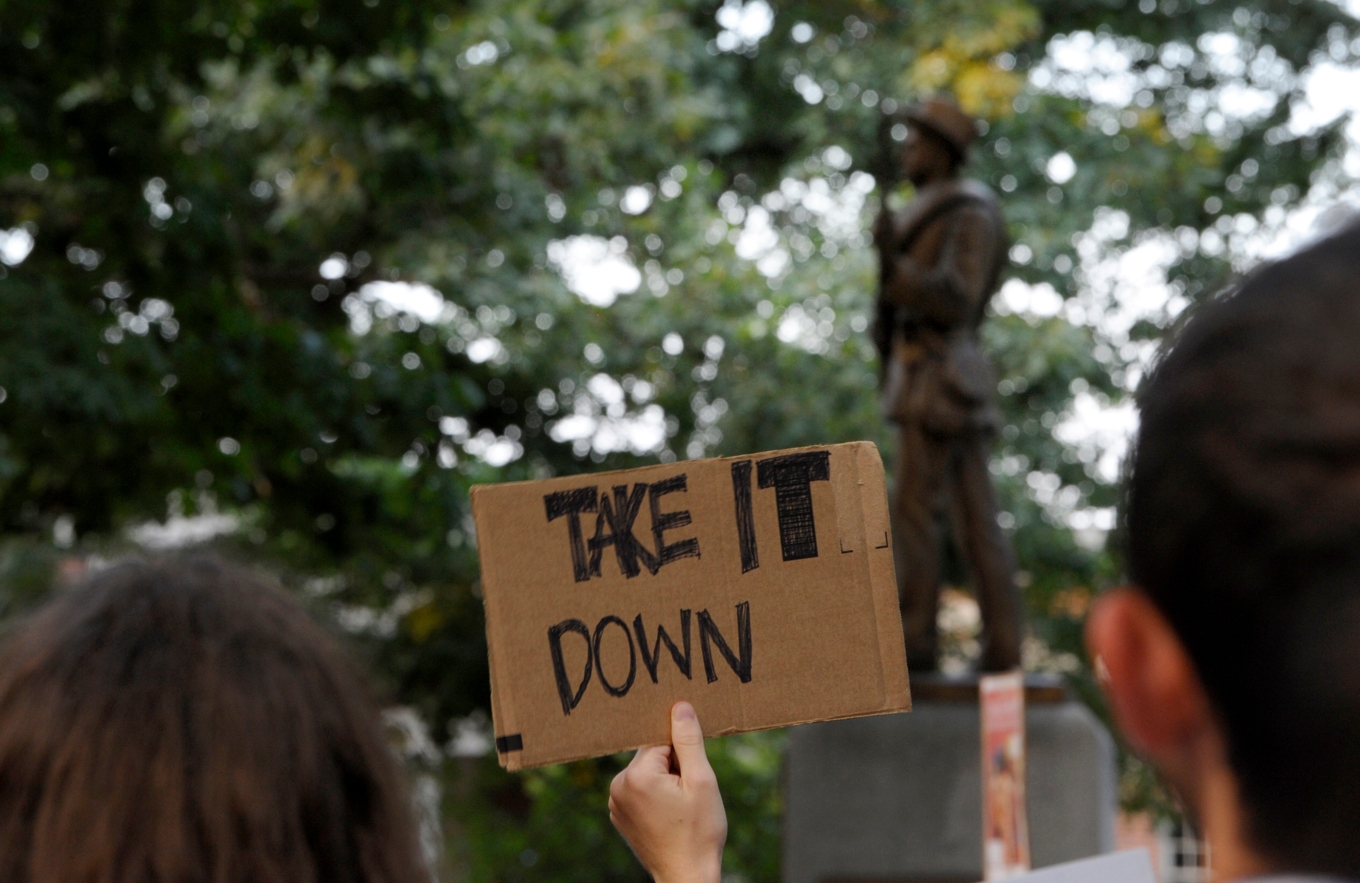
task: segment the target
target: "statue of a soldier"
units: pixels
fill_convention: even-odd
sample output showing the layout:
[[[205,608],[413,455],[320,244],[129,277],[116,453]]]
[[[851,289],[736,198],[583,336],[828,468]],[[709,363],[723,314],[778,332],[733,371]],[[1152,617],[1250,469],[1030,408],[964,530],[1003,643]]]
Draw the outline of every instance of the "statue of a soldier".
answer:
[[[1001,419],[994,400],[995,378],[978,342],[978,329],[1007,261],[1008,245],[1000,206],[990,188],[957,175],[977,134],[976,122],[950,101],[938,97],[906,109],[907,134],[900,155],[902,173],[915,185],[915,200],[896,214],[884,203],[874,234],[880,257],[880,287],[875,341],[882,357],[885,416],[900,427],[892,514],[899,597],[910,668],[929,671],[936,668],[942,521],[949,520],[957,548],[968,565],[983,619],[982,669],[993,671],[1019,666],[1023,623],[1010,543],[997,522],[997,506],[988,468],[988,454]]]

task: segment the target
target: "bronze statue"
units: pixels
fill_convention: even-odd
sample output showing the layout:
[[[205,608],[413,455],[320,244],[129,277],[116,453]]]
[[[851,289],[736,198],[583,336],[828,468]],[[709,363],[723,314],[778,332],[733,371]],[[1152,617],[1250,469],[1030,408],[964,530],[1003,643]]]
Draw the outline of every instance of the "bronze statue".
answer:
[[[913,671],[936,669],[940,566],[940,522],[948,517],[956,545],[968,565],[983,620],[981,668],[994,672],[1019,666],[1023,625],[1021,599],[1014,580],[1013,551],[997,520],[997,506],[988,468],[988,453],[1000,422],[993,372],[980,347],[977,331],[1007,261],[1008,244],[998,199],[988,187],[957,174],[977,133],[975,121],[950,101],[938,97],[906,109],[907,134],[900,153],[901,171],[915,187],[915,199],[902,212],[892,213],[885,199],[874,234],[880,257],[880,283],[875,341],[882,357],[885,416],[899,426],[892,518],[899,597],[909,664]]]

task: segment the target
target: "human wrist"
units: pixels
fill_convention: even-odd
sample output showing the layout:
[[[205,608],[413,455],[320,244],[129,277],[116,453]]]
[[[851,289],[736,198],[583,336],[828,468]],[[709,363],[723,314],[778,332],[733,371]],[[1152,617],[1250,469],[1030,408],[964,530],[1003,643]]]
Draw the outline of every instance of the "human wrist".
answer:
[[[721,856],[712,861],[701,863],[691,867],[676,869],[663,873],[659,873],[653,876],[654,883],[721,883]]]

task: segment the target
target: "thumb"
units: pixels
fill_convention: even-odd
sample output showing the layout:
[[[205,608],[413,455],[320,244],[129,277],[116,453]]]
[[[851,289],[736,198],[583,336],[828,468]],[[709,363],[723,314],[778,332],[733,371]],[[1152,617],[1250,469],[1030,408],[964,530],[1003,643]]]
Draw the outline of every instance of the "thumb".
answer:
[[[675,757],[682,779],[689,778],[693,773],[709,767],[705,751],[702,730],[693,707],[689,702],[676,702],[672,709],[672,743],[675,753]]]

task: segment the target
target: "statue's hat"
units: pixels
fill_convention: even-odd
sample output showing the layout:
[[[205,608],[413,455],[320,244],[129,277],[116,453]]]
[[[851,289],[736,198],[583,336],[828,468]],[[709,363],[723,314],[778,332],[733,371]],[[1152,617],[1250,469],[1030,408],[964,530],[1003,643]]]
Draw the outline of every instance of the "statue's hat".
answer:
[[[976,121],[947,97],[936,96],[908,106],[903,112],[903,116],[910,122],[929,130],[946,141],[961,157],[965,155],[978,134]]]

